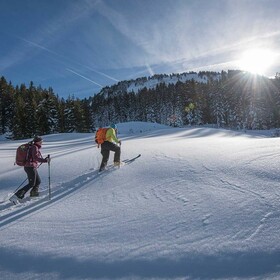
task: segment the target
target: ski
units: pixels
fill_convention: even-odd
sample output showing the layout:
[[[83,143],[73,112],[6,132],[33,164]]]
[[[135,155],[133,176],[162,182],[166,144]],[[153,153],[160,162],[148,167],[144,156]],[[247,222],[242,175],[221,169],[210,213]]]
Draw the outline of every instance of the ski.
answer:
[[[127,165],[133,162],[140,157],[141,157],[141,154],[138,154],[138,155],[132,158],[127,159],[123,160],[121,165],[118,167],[116,167],[111,164],[107,166],[104,170],[98,172],[98,174],[101,174],[107,171],[113,170],[115,169],[119,169],[126,165]]]
[[[10,194],[9,197],[1,202],[0,207],[0,218],[2,215],[2,213],[11,208],[24,207],[25,205],[29,205],[41,200],[45,200],[46,196],[47,198],[46,190],[45,190],[41,192],[40,196],[35,197],[25,196],[25,197],[21,199],[19,198],[14,194]]]
[[[32,197],[28,196],[30,197],[26,197],[22,199],[18,198],[15,194],[13,196],[9,198],[9,201],[15,205],[22,204],[26,203],[25,202],[38,200],[42,198],[42,196]],[[45,198],[45,195],[44,196]]]
[[[129,159],[126,159],[122,161],[126,164],[130,163],[134,161],[140,157],[141,157],[141,154],[139,154],[133,158]]]
[[[13,195],[9,198],[9,201],[15,205],[19,204],[20,203],[19,198],[17,198],[15,194]]]

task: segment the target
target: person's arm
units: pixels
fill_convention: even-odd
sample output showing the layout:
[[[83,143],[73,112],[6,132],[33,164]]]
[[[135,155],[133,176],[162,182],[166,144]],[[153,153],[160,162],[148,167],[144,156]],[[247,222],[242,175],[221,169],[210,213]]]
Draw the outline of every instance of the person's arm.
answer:
[[[41,162],[43,163],[47,162],[47,159],[44,159],[41,154],[38,147],[35,145],[33,145],[32,148],[32,161],[35,162]]]

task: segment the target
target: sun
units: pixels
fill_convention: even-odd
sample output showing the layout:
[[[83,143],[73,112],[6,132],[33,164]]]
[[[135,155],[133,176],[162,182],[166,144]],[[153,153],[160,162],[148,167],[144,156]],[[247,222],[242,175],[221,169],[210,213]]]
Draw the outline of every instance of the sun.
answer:
[[[256,74],[264,75],[265,73],[273,63],[275,60],[276,56],[274,52],[270,50],[266,49],[252,49],[246,51],[242,53],[241,57],[238,61],[238,66],[241,70],[249,72]]]

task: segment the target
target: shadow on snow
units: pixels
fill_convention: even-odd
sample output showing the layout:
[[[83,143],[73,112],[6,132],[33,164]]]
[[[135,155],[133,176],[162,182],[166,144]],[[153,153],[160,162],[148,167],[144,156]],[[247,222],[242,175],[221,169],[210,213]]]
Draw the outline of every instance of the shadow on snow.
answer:
[[[40,255],[18,250],[14,251],[5,248],[1,248],[1,261],[2,273],[22,273],[31,272],[39,274],[55,273],[61,279],[76,278],[74,279],[88,278],[92,279],[101,278],[108,278],[113,279],[125,277],[156,278],[166,278],[170,279],[178,277],[188,277],[198,279],[214,279],[236,277],[255,277],[253,276],[263,277],[280,272],[280,252],[231,253],[229,252],[224,254],[210,256],[201,254],[196,256],[190,253],[178,260],[162,258],[149,260],[147,259],[136,260],[138,259],[104,261],[94,260],[86,260],[80,261],[71,257],[58,257],[51,255]]]

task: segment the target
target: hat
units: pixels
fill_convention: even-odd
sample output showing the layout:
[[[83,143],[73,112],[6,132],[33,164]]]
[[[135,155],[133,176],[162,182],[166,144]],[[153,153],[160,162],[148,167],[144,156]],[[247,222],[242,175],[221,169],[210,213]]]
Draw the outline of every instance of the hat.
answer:
[[[34,143],[39,142],[43,141],[43,139],[39,136],[35,136],[33,140],[33,142],[36,142]]]
[[[110,127],[114,129],[117,129],[117,125],[115,124],[111,124]]]

